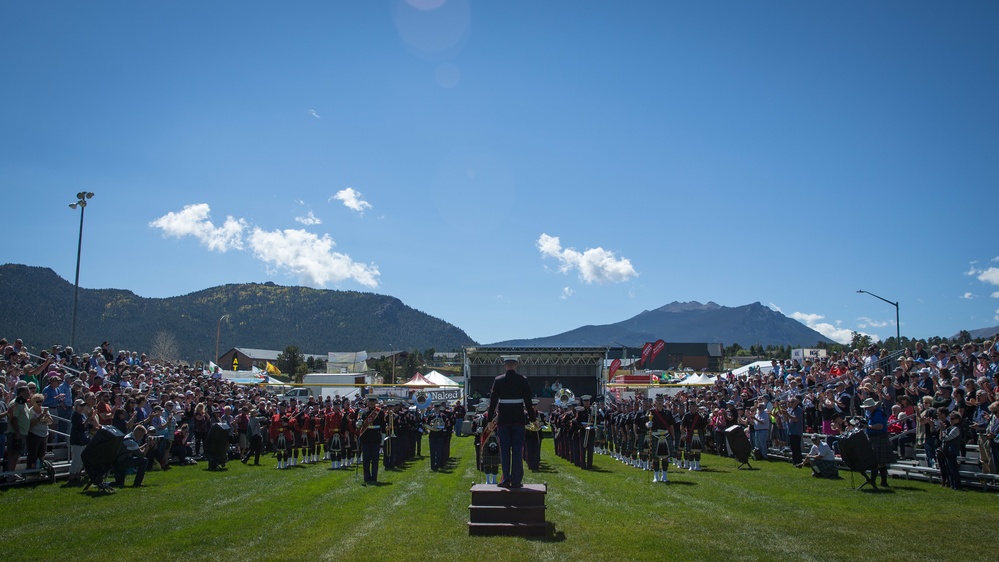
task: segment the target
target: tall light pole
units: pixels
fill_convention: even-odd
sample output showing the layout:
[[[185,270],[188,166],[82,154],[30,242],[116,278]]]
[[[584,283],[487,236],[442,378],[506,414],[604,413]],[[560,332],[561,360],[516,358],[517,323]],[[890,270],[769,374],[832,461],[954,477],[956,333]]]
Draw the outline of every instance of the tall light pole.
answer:
[[[877,295],[865,290],[857,290],[856,293],[865,293],[894,306],[896,310],[896,340],[895,351],[901,350],[899,315],[899,302],[894,302]]]
[[[219,350],[220,334],[220,330],[221,322],[229,317],[229,315],[225,314],[218,319],[217,328],[217,333],[215,351],[215,363],[218,364],[219,360]]]
[[[71,333],[70,346],[75,349],[75,339],[77,311],[80,265],[82,249],[82,239],[84,219],[84,212],[87,205],[87,200],[94,196],[94,192],[79,192],[77,195],[77,202],[69,204],[70,209],[75,209],[79,207],[81,211],[78,244],[75,278],[75,283]]]

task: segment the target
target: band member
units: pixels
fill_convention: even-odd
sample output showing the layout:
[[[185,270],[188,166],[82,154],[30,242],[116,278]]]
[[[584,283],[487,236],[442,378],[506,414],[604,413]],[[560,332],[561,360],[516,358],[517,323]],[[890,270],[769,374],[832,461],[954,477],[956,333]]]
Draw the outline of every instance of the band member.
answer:
[[[358,431],[358,439],[361,451],[364,480],[364,485],[377,483],[379,452],[382,441],[382,430],[385,424],[386,418],[384,413],[378,405],[378,399],[374,396],[368,396],[366,402],[367,406],[365,410],[360,411],[357,419],[361,422]]]
[[[500,462],[500,448],[498,436],[496,432],[492,432],[486,439],[486,444],[482,447],[481,458],[481,462],[482,470],[486,477],[486,484],[498,484],[497,480]]]
[[[278,461],[277,469],[284,469],[292,466],[291,461],[293,448],[295,437],[290,416],[286,414],[285,416],[281,416],[279,421],[280,429],[276,444],[276,454]]]
[[[523,476],[523,446],[526,432],[525,423],[536,421],[536,414],[531,403],[531,389],[527,379],[516,371],[518,364],[517,358],[507,356],[504,360],[505,374],[495,377],[490,393],[490,403],[487,413],[487,419],[494,424],[499,438],[503,479],[497,486],[509,488],[521,488]]]
[[[675,420],[672,413],[665,406],[662,394],[656,396],[653,406],[647,416],[653,454],[652,463],[652,468],[654,472],[653,482],[668,482],[667,474],[668,470],[670,453],[670,435],[675,429]]]
[[[596,410],[590,395],[583,395],[581,398],[583,410],[581,423],[582,427],[582,435],[580,451],[580,462],[579,466],[584,469],[592,469],[593,465],[593,460],[596,438]]]
[[[447,436],[447,424],[446,415],[442,410],[440,403],[435,403],[432,410],[428,416],[430,459],[431,471],[437,472],[446,465],[445,448]]]
[[[300,434],[302,439],[302,464],[310,464],[315,451],[314,414],[312,406],[307,407],[298,421]]]
[[[639,398],[636,402],[636,408],[633,426],[636,433],[636,443],[635,447],[638,461],[636,466],[645,470],[650,470],[650,462],[648,446],[646,437],[648,432],[647,421],[647,412],[644,406],[644,401]]]
[[[541,422],[536,420],[533,424],[528,424],[525,437],[524,452],[524,456],[529,470],[536,472],[540,470],[540,460],[542,440]],[[538,399],[532,399],[533,408],[537,417],[537,411]]]
[[[327,445],[327,451],[329,455],[331,463],[330,469],[335,470],[341,468],[344,449],[344,435],[343,431],[344,416],[338,401],[334,401],[330,410],[326,415],[325,430],[325,438]]]
[[[360,450],[357,438],[357,430],[359,425],[358,418],[358,409],[351,407],[349,403],[345,403],[345,409],[341,428],[343,436],[344,456],[344,462],[343,467],[349,467],[354,465],[357,461],[357,456]]]
[[[681,423],[684,433],[684,458],[689,471],[700,471],[700,464],[701,452],[703,448],[704,430],[707,425],[707,420],[706,413],[698,409],[694,401],[688,402],[688,410],[682,419]]]

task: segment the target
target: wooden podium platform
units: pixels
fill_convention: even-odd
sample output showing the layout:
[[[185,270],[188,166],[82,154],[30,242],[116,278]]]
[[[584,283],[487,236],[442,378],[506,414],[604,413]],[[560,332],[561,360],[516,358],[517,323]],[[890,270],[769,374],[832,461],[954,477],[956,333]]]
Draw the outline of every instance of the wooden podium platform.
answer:
[[[547,486],[543,484],[526,484],[520,489],[508,489],[489,484],[476,484],[471,487],[472,502],[469,507],[470,517],[468,524],[469,535],[496,535],[531,536],[551,534],[551,525],[545,520]]]

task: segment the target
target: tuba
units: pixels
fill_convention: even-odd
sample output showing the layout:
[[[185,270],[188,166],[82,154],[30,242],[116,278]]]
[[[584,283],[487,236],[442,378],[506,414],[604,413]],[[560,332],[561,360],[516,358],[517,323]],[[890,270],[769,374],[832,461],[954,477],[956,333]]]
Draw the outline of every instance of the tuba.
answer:
[[[423,410],[427,408],[431,404],[430,398],[426,391],[420,390],[416,395],[414,399],[414,403],[418,409]]]
[[[555,395],[554,404],[559,407],[564,408],[568,407],[570,403],[574,400],[574,396],[571,390],[565,388],[561,388]]]

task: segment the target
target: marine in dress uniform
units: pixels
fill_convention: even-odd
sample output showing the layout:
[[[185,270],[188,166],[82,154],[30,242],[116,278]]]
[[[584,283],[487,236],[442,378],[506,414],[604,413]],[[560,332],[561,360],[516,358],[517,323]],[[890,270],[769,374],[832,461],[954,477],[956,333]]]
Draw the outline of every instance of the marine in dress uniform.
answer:
[[[385,414],[378,406],[378,397],[368,396],[366,409],[359,411],[357,419],[361,421],[358,438],[361,453],[364,479],[364,484],[373,484],[377,482],[379,453],[382,441],[382,433],[386,420]]]
[[[503,479],[497,486],[511,488],[519,488],[523,486],[523,448],[526,430],[525,423],[535,421],[536,415],[531,403],[532,393],[527,379],[516,371],[518,364],[517,358],[507,356],[504,360],[505,374],[495,377],[490,394],[490,405],[487,411],[488,420],[496,420],[500,448]]]
[[[430,459],[431,470],[435,472],[441,470],[445,465],[447,460],[445,456],[446,452],[446,443],[448,431],[446,413],[444,412],[440,403],[435,403],[432,410],[428,415]]]

